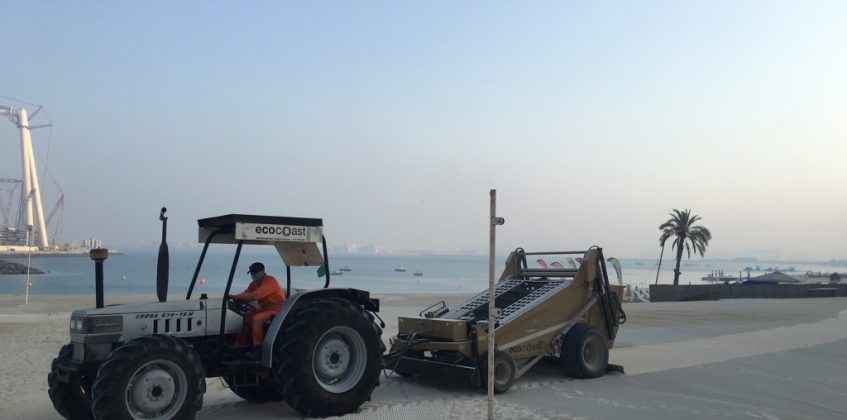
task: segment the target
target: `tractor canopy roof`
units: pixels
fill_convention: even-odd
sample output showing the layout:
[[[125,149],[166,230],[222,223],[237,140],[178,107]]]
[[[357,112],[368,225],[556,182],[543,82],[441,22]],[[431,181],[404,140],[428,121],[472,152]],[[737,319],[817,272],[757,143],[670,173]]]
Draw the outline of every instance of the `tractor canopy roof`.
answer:
[[[199,233],[199,239],[200,243],[235,244],[241,242],[245,244],[266,245],[274,246],[286,264],[290,266],[299,266],[322,265],[323,259],[316,243],[323,242],[323,224],[321,219],[309,218],[234,214],[220,216],[202,219],[198,219]]]

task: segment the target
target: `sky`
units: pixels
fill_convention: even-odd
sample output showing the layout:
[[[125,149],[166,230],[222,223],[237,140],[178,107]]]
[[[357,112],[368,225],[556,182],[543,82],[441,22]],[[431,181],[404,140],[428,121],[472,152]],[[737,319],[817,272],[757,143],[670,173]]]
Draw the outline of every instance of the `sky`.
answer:
[[[658,227],[673,209],[691,208],[713,234],[706,256],[822,260],[847,258],[847,2],[840,1],[412,2],[329,1],[311,2],[81,2],[6,1],[0,14],[0,104],[45,108],[31,123],[54,124],[33,134],[34,149],[65,195],[62,242],[97,237],[110,247],[155,246],[159,240],[158,208],[168,206],[170,244],[196,243],[196,219],[230,213],[240,213],[323,218],[329,244],[379,244],[391,251],[487,252],[490,189],[497,189],[497,214],[507,220],[497,231],[498,250],[572,250],[601,244],[611,256],[658,258]],[[0,120],[0,178],[20,178],[20,143],[14,125]],[[46,212],[55,204],[59,189],[39,167]]]

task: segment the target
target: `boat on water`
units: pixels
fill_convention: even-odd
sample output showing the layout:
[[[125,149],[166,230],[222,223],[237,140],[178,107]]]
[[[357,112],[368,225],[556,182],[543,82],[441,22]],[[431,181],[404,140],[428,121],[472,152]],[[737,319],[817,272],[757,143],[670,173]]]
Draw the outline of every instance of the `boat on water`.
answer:
[[[713,283],[723,283],[736,282],[740,280],[740,278],[728,275],[724,275],[723,270],[716,270],[708,275],[701,278],[702,281]]]
[[[338,269],[340,270],[335,270],[331,272],[331,275],[343,275],[343,270]]]
[[[725,276],[721,275],[717,276],[711,274],[701,278],[701,280],[712,283],[721,283],[734,282],[740,280],[736,277],[732,276]]]
[[[352,271],[352,270],[348,265],[344,265],[346,266],[339,268],[339,271],[346,272]]]
[[[401,265],[394,269],[395,272],[406,272],[407,270]]]
[[[413,273],[414,276],[418,276],[419,277],[423,276],[423,272],[418,270]]]

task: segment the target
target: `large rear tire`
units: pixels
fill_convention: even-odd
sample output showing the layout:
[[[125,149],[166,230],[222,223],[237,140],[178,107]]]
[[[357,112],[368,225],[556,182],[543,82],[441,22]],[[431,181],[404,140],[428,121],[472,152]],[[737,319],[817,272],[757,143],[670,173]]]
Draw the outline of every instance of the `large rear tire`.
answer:
[[[561,364],[568,376],[579,379],[597,378],[603,375],[607,369],[609,353],[606,340],[600,331],[588,324],[578,323],[564,336],[560,358]]]
[[[240,386],[230,377],[223,378],[230,390],[238,396],[248,401],[255,402],[269,402],[282,400],[282,394],[279,392],[277,382],[268,378],[259,378],[258,384],[254,386]]]
[[[57,366],[60,362],[71,361],[73,354],[73,344],[66,344],[61,348],[57,357],[53,359],[51,366],[51,371],[48,375],[48,394],[56,411],[68,420],[88,420],[93,419],[90,404],[90,394],[91,388],[89,379],[82,376],[72,376],[68,382],[63,382],[59,380],[59,372]]]
[[[182,340],[164,335],[154,335],[134,339],[113,351],[99,369],[92,390],[92,411],[96,420],[181,419],[193,419],[197,410],[201,409],[203,394],[205,390],[205,372],[199,358],[194,350]]]
[[[274,372],[284,399],[293,408],[308,416],[326,416],[341,415],[355,411],[366,401],[370,400],[374,388],[378,385],[384,347],[380,337],[382,331],[373,323],[373,316],[359,305],[344,299],[315,299],[297,312],[276,338]]]

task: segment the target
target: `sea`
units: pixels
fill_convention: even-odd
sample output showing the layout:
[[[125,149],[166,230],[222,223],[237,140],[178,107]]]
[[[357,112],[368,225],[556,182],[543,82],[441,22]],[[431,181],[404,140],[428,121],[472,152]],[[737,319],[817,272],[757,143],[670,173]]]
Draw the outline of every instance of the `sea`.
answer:
[[[404,254],[330,254],[330,270],[348,267],[352,270],[339,275],[331,275],[331,287],[356,288],[384,294],[399,293],[468,294],[483,291],[488,285],[488,256]],[[87,256],[33,257],[30,264],[46,273],[30,276],[30,295],[95,295],[94,263]],[[108,257],[104,264],[104,295],[155,295],[158,249],[125,251]],[[763,274],[769,269],[793,269],[791,273],[847,271],[847,266],[824,262],[780,262],[701,259],[682,260],[680,284],[704,284],[701,278],[721,269],[724,274],[737,276],[747,267],[762,270],[750,272],[752,276]],[[204,292],[211,296],[220,296],[224,291],[234,256],[234,246],[211,246],[195,285],[195,297]],[[264,262],[267,272],[285,285],[285,266],[272,247],[244,247],[235,270],[232,291],[242,291],[250,282],[248,267],[254,261]],[[192,279],[201,250],[197,248],[172,248],[169,254],[169,297],[184,296]],[[621,258],[622,282],[640,288],[656,282],[658,261]],[[318,277],[316,267],[292,267],[292,288],[311,289],[323,287],[326,278]],[[26,292],[27,275],[2,275],[0,279],[0,294],[22,295]],[[673,259],[665,259],[662,264],[658,284],[671,284],[673,279]],[[495,262],[495,276],[500,277],[507,255],[499,255]],[[27,257],[4,257],[3,260],[27,265]],[[617,282],[615,271],[608,265],[610,282]],[[556,256],[545,257],[547,264],[557,260]],[[400,267],[406,268],[404,273],[395,270]],[[414,276],[415,271],[423,272],[422,276]]]

